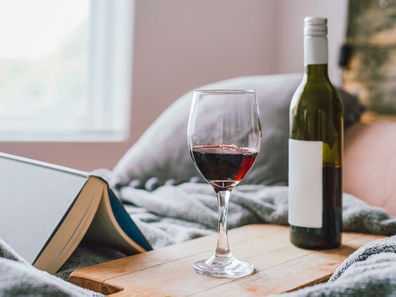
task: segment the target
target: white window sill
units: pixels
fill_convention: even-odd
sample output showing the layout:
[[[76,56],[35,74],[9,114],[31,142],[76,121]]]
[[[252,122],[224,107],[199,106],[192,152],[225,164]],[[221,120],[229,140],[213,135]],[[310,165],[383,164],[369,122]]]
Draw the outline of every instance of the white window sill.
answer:
[[[122,142],[127,140],[129,136],[129,131],[122,132],[116,131],[105,131],[95,132],[91,131],[79,132],[70,132],[65,132],[0,132],[0,142],[82,142],[80,143],[89,142]]]

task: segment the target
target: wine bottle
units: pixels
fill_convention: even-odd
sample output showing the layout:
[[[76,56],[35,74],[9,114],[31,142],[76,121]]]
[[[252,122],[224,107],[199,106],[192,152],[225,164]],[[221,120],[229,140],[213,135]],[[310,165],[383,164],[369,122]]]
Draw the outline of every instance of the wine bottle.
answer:
[[[342,213],[342,162],[343,140],[343,115],[342,104],[336,90],[331,83],[328,76],[327,18],[307,17],[304,21],[304,60],[305,72],[301,83],[298,87],[293,96],[290,107],[289,169],[289,209],[290,239],[293,244],[301,248],[316,249],[337,248],[341,243]]]

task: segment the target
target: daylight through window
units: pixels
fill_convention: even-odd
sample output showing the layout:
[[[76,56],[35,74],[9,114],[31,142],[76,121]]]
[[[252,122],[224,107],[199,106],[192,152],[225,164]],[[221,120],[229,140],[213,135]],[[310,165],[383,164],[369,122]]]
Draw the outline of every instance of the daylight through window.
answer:
[[[128,0],[117,1],[105,0],[37,0],[33,1],[19,0],[2,0],[0,4],[0,34],[2,42],[0,49],[0,140],[59,140],[87,141],[98,140],[121,140],[127,136],[129,124],[129,104],[131,93],[132,21],[133,9]]]

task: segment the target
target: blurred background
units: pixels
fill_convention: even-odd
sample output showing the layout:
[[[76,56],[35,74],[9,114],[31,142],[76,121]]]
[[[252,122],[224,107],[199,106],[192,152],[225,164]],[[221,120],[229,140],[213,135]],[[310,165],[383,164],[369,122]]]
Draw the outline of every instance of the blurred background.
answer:
[[[149,125],[173,102],[185,92],[205,84],[237,76],[295,72],[303,72],[303,20],[305,16],[323,16],[329,18],[329,59],[330,77],[337,86],[342,82],[341,71],[337,65],[340,48],[346,39],[348,1],[344,0],[247,0],[191,0],[135,0],[91,0],[0,0],[0,151],[64,165],[84,170],[99,168],[112,168],[125,151],[138,139]]]

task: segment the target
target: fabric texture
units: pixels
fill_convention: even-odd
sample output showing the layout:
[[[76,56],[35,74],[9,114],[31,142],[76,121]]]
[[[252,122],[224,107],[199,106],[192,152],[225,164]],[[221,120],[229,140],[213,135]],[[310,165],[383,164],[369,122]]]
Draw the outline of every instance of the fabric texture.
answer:
[[[189,111],[193,93],[189,92],[177,100],[154,122],[139,140],[124,156],[118,163],[114,170],[114,177],[113,184],[128,185],[130,182],[150,190],[168,181],[179,183],[188,181],[192,178],[200,179],[191,160],[187,146],[186,133]],[[261,145],[261,149],[256,161],[255,165],[245,178],[243,182],[244,184],[287,185],[288,173],[288,143],[289,125],[288,121],[289,105],[293,94],[302,79],[302,74],[287,74],[285,75],[251,76],[227,80],[201,87],[201,89],[252,89],[256,91],[259,107],[263,135]],[[344,106],[344,118],[346,127],[358,121],[363,109],[356,97],[350,95],[343,91],[339,90],[340,96]],[[215,109],[207,112],[217,112]]]
[[[82,296],[102,296],[102,295],[80,288],[33,267],[24,260],[17,254],[4,242],[0,238],[0,296]]]
[[[356,251],[343,262],[334,273],[329,282],[307,288],[287,294],[277,295],[285,297],[371,297],[396,296],[396,235],[392,237],[371,242],[362,247]]]
[[[186,183],[176,186],[163,186],[151,192],[126,186],[120,190],[119,195],[127,210],[146,236],[155,249],[213,233],[217,227],[218,211],[214,191],[208,184],[194,183]],[[288,188],[284,186],[242,185],[235,188],[232,193],[229,205],[228,227],[233,228],[245,225],[261,223],[287,225],[288,207]],[[343,231],[349,231],[387,235],[396,234],[396,218],[392,217],[383,209],[371,206],[355,197],[344,193],[343,198]]]

